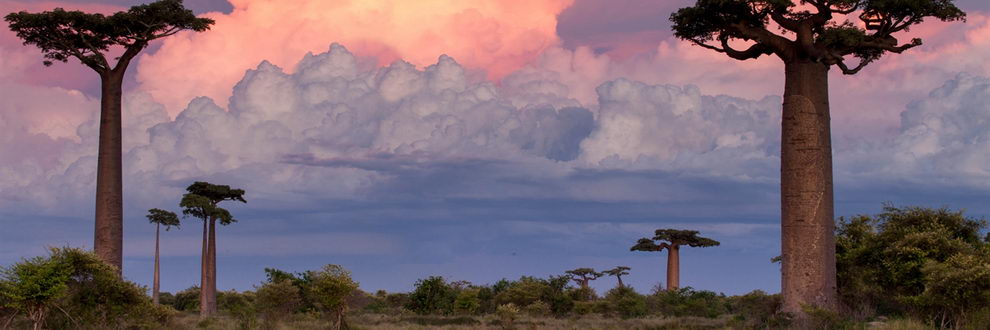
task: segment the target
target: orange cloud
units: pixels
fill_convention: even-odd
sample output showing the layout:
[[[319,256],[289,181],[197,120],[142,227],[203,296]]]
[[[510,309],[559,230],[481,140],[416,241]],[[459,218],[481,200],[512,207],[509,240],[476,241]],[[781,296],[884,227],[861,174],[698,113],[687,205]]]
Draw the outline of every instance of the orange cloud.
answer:
[[[419,66],[431,64],[442,54],[450,55],[469,69],[485,70],[491,79],[498,79],[532,60],[545,49],[558,43],[556,32],[556,16],[574,0],[489,1],[437,0],[405,1],[401,0],[232,0],[234,10],[229,14],[211,13],[206,15],[218,21],[208,33],[183,33],[165,40],[159,51],[142,57],[136,76],[143,89],[150,92],[175,114],[193,97],[204,95],[211,97],[220,105],[226,104],[233,84],[241,78],[245,70],[254,67],[265,59],[292,72],[292,66],[307,52],[324,52],[332,42],[339,42],[358,55],[379,57],[379,65],[399,58]]]

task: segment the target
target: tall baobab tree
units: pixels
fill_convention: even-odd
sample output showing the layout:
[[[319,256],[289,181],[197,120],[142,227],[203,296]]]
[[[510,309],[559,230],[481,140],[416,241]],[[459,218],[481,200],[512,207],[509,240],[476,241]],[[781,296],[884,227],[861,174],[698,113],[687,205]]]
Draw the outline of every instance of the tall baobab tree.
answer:
[[[681,246],[700,247],[708,247],[721,245],[719,242],[712,239],[698,236],[699,232],[692,230],[658,229],[652,239],[648,238],[642,238],[637,241],[637,244],[631,247],[629,251],[637,251],[658,252],[665,249],[668,251],[666,280],[667,284],[666,289],[671,291],[679,288],[679,250]]]
[[[243,196],[246,191],[239,189],[234,189],[226,185],[216,185],[205,182],[195,182],[187,188],[187,192],[180,202],[184,215],[202,219],[204,223],[203,230],[203,240],[201,270],[200,311],[201,317],[207,317],[217,312],[216,288],[216,224],[219,220],[220,225],[228,225],[236,221],[227,210],[218,206],[221,201],[238,201],[247,203]]]
[[[155,208],[156,209],[150,209],[148,215],[146,215],[150,223],[155,224],[156,228],[155,254],[154,259],[154,271],[153,280],[152,299],[154,304],[159,304],[160,278],[160,257],[159,240],[160,229],[163,225],[166,231],[169,231],[171,227],[177,227],[180,225],[180,221],[178,217],[175,213]]]
[[[887,53],[900,53],[923,44],[918,38],[902,44],[893,34],[902,32],[930,17],[945,21],[963,20],[966,15],[949,0],[697,0],[694,6],[680,9],[671,15],[674,36],[738,60],[756,59],[764,55],[775,55],[784,62],[785,79],[782,121],[781,174],[782,279],[783,311],[802,317],[802,304],[833,310],[837,307],[833,203],[832,160],[828,87],[828,72],[833,65],[847,75],[855,74]],[[858,13],[864,24],[851,23],[846,16]],[[735,48],[746,43],[746,49]]]
[[[603,274],[616,277],[618,282],[618,287],[624,287],[623,281],[622,281],[621,277],[625,275],[629,275],[628,269],[629,270],[632,268],[625,266],[618,266],[612,269],[602,271]]]
[[[592,268],[576,268],[578,269],[569,270],[564,273],[570,276],[572,280],[579,284],[581,288],[586,290],[589,289],[589,282],[599,278],[604,274],[597,272]]]
[[[67,62],[71,58],[75,58],[99,74],[101,81],[101,108],[96,191],[94,250],[101,259],[121,270],[123,241],[123,219],[121,110],[122,88],[125,72],[131,61],[154,40],[170,36],[183,30],[206,31],[215,22],[207,18],[198,18],[182,5],[182,0],[160,0],[153,3],[131,7],[127,12],[118,12],[110,16],[65,10],[60,8],[40,13],[19,12],[10,14],[5,17],[12,31],[28,45],[36,45],[44,54],[44,64],[49,67],[55,61]],[[123,48],[114,65],[107,58],[111,48]]]

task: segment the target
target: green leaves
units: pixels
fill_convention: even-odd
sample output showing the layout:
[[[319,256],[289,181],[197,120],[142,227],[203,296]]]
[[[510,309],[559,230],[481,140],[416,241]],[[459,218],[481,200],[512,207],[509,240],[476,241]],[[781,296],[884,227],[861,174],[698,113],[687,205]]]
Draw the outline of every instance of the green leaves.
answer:
[[[180,221],[178,217],[175,213],[168,211],[155,208],[149,210],[149,214],[146,216],[150,223],[165,226],[166,231],[173,227],[177,227],[180,225]]]
[[[889,52],[900,53],[923,43],[919,38],[900,44],[893,34],[905,31],[929,18],[934,18],[944,21],[956,21],[965,20],[965,13],[950,0],[802,0],[797,2],[789,0],[696,0],[694,6],[682,8],[670,16],[674,35],[679,38],[739,60],[754,59],[766,54],[776,54],[785,61],[803,60],[837,66],[846,74],[854,74]],[[869,32],[853,22],[839,20],[850,14],[861,11],[868,13],[873,23]],[[729,41],[734,39],[755,42],[748,50],[734,50]],[[859,62],[856,67],[851,68],[844,62],[847,56],[858,58]],[[772,32],[778,28],[780,33]]]
[[[218,220],[221,225],[228,225],[236,221],[227,210],[218,206],[219,202],[231,200],[246,203],[246,201],[243,197],[245,191],[241,189],[233,189],[229,186],[223,185],[216,185],[205,182],[195,182],[187,188],[187,192],[180,201],[180,205],[183,209],[182,213],[186,216],[191,216],[202,219],[205,221],[209,219]]]
[[[658,241],[666,241],[673,245],[687,245],[693,247],[707,247],[720,245],[721,243],[712,239],[698,236],[699,232],[694,230],[661,229],[657,229],[653,240]]]
[[[181,0],[160,0],[152,3],[133,7],[128,12],[119,12],[109,16],[78,11],[67,11],[61,8],[39,13],[30,13],[23,11],[6,15],[5,19],[9,24],[11,30],[28,45],[36,45],[44,54],[44,65],[50,65],[55,61],[66,62],[69,58],[74,57],[101,74],[106,71],[115,70],[124,65],[152,40],[172,35],[182,30],[205,31],[216,22],[207,18],[198,18],[189,10],[184,8]],[[113,45],[124,46],[127,50],[117,65],[111,66],[105,58],[105,53]]]

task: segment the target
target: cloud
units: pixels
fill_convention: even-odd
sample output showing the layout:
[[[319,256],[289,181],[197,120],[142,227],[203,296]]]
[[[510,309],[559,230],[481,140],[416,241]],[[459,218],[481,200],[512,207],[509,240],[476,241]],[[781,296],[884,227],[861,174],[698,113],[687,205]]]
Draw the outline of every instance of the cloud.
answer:
[[[137,78],[141,86],[175,114],[192,97],[209,96],[222,106],[226,106],[231,86],[243,75],[244,69],[264,60],[291,71],[300,54],[320,50],[332,41],[348,44],[357,55],[377,57],[370,65],[384,64],[400,58],[418,66],[429,65],[438,55],[447,54],[456,58],[472,71],[487,72],[488,77],[498,78],[527,63],[546,48],[556,44],[556,15],[570,4],[571,0],[546,0],[521,2],[489,1],[484,2],[437,0],[411,2],[386,0],[346,2],[309,0],[278,1],[256,0],[231,1],[234,8],[230,14],[206,14],[218,22],[208,33],[182,33],[164,40],[160,50],[152,54],[143,55],[137,69]]]

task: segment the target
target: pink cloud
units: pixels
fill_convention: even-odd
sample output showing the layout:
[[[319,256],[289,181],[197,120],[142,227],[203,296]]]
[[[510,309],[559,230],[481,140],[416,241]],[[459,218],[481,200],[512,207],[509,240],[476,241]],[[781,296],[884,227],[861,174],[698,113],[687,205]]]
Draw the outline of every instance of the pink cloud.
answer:
[[[165,40],[159,52],[142,56],[137,76],[143,89],[150,92],[174,114],[194,97],[203,95],[213,97],[219,105],[225,105],[230,94],[230,88],[245,71],[265,59],[292,72],[291,65],[308,52],[323,52],[334,42],[341,42],[359,56],[375,56],[381,61],[401,58],[420,67],[432,63],[442,54],[450,55],[470,69],[486,71],[489,78],[496,79],[509,73],[533,59],[545,49],[558,43],[555,31],[557,14],[570,5],[572,0],[508,1],[462,1],[454,0],[398,1],[391,0],[355,1],[294,0],[288,1],[254,0],[234,0],[231,14],[210,13],[206,15],[218,21],[208,33],[183,33]]]

